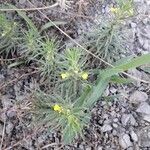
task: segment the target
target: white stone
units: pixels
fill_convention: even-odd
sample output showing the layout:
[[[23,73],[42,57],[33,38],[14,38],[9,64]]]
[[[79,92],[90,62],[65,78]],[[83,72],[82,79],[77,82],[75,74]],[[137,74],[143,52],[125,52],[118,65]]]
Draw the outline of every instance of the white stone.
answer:
[[[136,91],[133,93],[132,94],[130,97],[130,102],[133,103],[138,103],[146,101],[148,99],[148,95],[144,92],[140,91]]]
[[[108,124],[104,124],[102,128],[101,127],[102,132],[107,132],[112,130],[112,127]]]
[[[150,115],[144,115],[143,118],[145,121],[150,122]]]
[[[121,123],[125,126],[128,124],[130,124],[134,126],[135,124],[136,126],[136,121],[132,114],[123,114],[121,119]]]
[[[136,142],[138,141],[138,137],[134,131],[131,131],[130,135],[131,135],[132,140]]]
[[[143,103],[142,102],[138,108],[137,108],[136,112],[148,115],[150,115],[150,105],[148,103],[144,102]]]
[[[9,135],[13,129],[14,127],[14,125],[10,122],[9,121],[6,127],[6,133]]]
[[[130,138],[128,134],[125,134],[119,137],[119,142],[120,146],[124,149],[126,149],[132,146],[132,144],[130,140]]]

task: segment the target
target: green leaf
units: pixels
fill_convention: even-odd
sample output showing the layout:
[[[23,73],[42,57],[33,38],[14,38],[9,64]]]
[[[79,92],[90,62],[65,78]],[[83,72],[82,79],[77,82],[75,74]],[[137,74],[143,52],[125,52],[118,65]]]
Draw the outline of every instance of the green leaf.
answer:
[[[109,82],[109,78],[101,78],[100,80],[99,78],[98,84],[93,87],[89,93],[84,101],[84,102],[83,106],[89,108],[91,108],[95,103],[102,95],[107,86]]]
[[[74,107],[78,107],[82,106],[86,97],[89,93],[91,89],[91,88],[88,84],[84,89],[83,93],[82,94],[79,98],[79,99],[76,100],[78,101],[75,101]]]
[[[150,63],[150,54],[144,54],[146,55],[139,56],[130,60],[129,62],[118,66],[117,68],[116,66],[116,69],[124,71],[138,67],[142,65]]]
[[[131,83],[133,80],[121,77],[120,77],[116,75],[115,75],[110,78],[110,82],[120,84],[124,84]]]
[[[74,132],[70,126],[71,125],[67,125],[63,131],[63,135],[64,143],[66,144],[70,144],[73,140],[75,136]]]
[[[47,29],[53,26],[55,26],[50,22],[46,23],[46,24],[42,26],[41,31],[42,33],[42,31]],[[55,21],[53,22],[57,25],[63,25],[67,23],[63,21],[62,21]]]
[[[117,66],[113,68],[112,68],[102,71],[101,75],[100,73],[97,83],[98,82],[93,88],[92,87],[89,93],[88,93],[84,101],[84,104],[83,105],[88,108],[89,108],[101,97],[109,82],[112,76],[113,76],[124,71],[138,67],[145,64],[150,63],[150,54],[145,54],[147,55],[144,55],[134,58],[128,62]]]
[[[150,62],[150,54],[144,54],[146,55],[139,56],[137,57],[132,59],[126,63],[126,62],[123,64],[117,66],[113,68],[107,69],[103,71],[101,71],[102,73],[101,72],[101,77],[109,78],[110,77],[117,74],[128,70],[131,69],[138,67],[145,64],[149,64]]]

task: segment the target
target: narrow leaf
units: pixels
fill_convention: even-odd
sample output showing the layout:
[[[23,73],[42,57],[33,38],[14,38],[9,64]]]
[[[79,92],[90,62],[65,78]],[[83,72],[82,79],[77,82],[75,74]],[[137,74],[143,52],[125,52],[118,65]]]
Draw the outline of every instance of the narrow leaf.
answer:
[[[42,31],[47,29],[53,26],[55,26],[50,22],[46,23],[46,24],[42,26],[41,31],[42,33]],[[53,22],[57,25],[62,25],[67,24],[63,21],[55,21]]]

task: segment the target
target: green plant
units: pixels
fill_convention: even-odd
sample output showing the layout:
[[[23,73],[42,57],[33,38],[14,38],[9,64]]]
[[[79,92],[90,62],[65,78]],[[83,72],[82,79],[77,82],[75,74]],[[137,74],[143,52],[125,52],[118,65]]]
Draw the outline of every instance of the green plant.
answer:
[[[41,37],[38,32],[37,33],[34,29],[30,28],[27,31],[23,32],[23,35],[22,42],[19,46],[20,50],[18,51],[20,51],[20,55],[22,55],[28,60],[26,61],[35,60],[38,55],[39,55],[39,50],[40,52],[41,47],[40,43]]]
[[[83,107],[75,106],[73,102],[74,102],[76,97],[67,94],[68,92],[64,94],[64,92],[60,93],[60,95],[56,94],[55,94],[51,96],[47,95],[40,91],[39,90],[37,94],[36,92],[36,96],[34,99],[33,108],[33,113],[35,116],[35,123],[39,122],[40,123],[45,124],[45,126],[50,128],[52,130],[61,130],[62,132],[63,139],[65,144],[67,144],[71,143],[74,139],[76,137],[80,134],[82,137],[82,130],[84,126],[86,126],[89,120],[89,116],[86,112],[85,114],[85,110]],[[63,95],[63,97],[59,96],[62,95]],[[36,101],[35,100],[36,97]]]
[[[133,0],[125,0],[127,1],[121,0],[116,0],[117,6],[113,8],[113,7],[110,9],[113,14],[114,12],[115,16],[115,22],[118,21],[123,20],[134,15],[134,9]]]
[[[52,96],[44,94],[40,92],[37,93],[36,100],[33,106],[35,106],[36,110],[36,112],[34,109],[33,113],[37,112],[36,113],[38,117],[38,120],[46,125],[51,128],[56,128],[62,131],[63,137],[65,144],[71,143],[75,137],[79,136],[77,135],[83,136],[82,131],[89,121],[90,115],[90,111],[94,104],[99,100],[110,81],[114,78],[114,75],[118,75],[118,74],[123,72],[124,71],[135,68],[141,65],[148,63],[150,63],[150,54],[148,54],[135,58],[131,59],[118,65],[113,68],[109,68],[105,70],[100,70],[96,84],[92,86],[86,85],[84,89],[82,91],[77,97],[74,93],[74,95],[72,95],[71,88],[65,89],[65,92],[62,92],[58,94],[53,94]],[[58,89],[57,92],[59,91]]]
[[[133,1],[131,0],[123,1],[125,0],[116,0],[117,6],[115,7],[111,7],[110,10],[114,17],[112,19],[104,17],[102,19],[101,23],[93,29],[90,33],[86,33],[84,38],[83,41],[85,43],[85,47],[87,48],[95,54],[95,55],[100,57],[110,63],[114,62],[122,57],[122,55],[126,55],[130,52],[129,51],[125,46],[126,40],[127,38],[125,34],[123,34],[122,30],[121,32],[122,24],[125,20],[125,19],[134,15]]]
[[[0,54],[6,54],[4,55],[7,59],[7,56],[12,54],[16,51],[17,44],[19,43],[19,38],[20,34],[18,25],[15,21],[11,20],[9,20],[7,19],[5,14],[0,14]]]
[[[108,24],[103,24],[98,27],[98,29],[94,30],[93,33],[88,34],[86,39],[88,39],[85,45],[86,45],[87,48],[91,48],[90,49],[95,55],[100,57],[108,62],[112,63],[113,62],[116,60],[120,59],[121,55],[126,53],[128,52],[126,48],[125,50],[123,43],[125,42],[124,40],[124,36],[120,31],[120,27],[112,22]]]
[[[37,60],[39,64],[39,69],[41,73],[42,76],[49,76],[47,77],[51,76],[51,77],[56,75],[58,76],[57,74],[58,70],[57,72],[58,67],[60,66],[56,65],[60,62],[59,61],[57,54],[58,56],[58,49],[59,51],[58,44],[55,39],[51,39],[47,38],[42,41],[41,42],[41,48],[38,54],[39,56],[40,54],[40,56],[39,60]],[[57,66],[57,69],[56,68]]]
[[[62,74],[61,75],[62,79],[66,79],[70,78],[79,79],[79,78],[85,80],[89,79],[88,78],[88,72],[85,71],[86,64],[87,58],[86,54],[78,48],[70,48],[72,49],[67,49],[63,55],[61,55],[62,63],[61,61],[62,67],[62,71],[61,69]]]

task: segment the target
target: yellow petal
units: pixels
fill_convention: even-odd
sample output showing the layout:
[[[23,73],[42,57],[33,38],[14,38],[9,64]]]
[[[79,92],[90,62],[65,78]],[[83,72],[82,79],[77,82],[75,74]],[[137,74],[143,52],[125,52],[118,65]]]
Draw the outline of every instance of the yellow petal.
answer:
[[[111,7],[110,10],[112,13],[118,13],[119,9],[120,8],[117,8]]]
[[[88,78],[88,73],[84,72],[85,73],[82,73],[81,77],[83,78],[81,79],[87,80]]]
[[[61,76],[62,79],[65,79],[69,77],[69,73],[62,73]]]
[[[56,103],[53,107],[54,111],[58,111],[59,113],[62,112],[62,107],[57,104]]]

